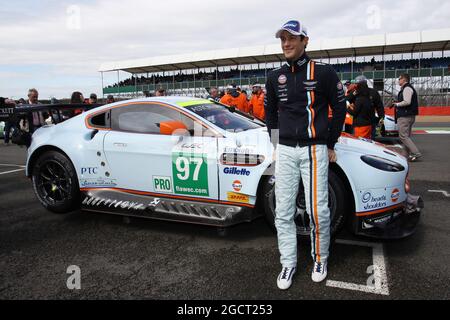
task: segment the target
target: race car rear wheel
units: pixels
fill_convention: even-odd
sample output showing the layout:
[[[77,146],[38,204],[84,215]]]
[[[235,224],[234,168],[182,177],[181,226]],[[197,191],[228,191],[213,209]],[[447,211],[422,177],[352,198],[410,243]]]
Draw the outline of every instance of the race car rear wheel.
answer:
[[[346,189],[344,184],[337,174],[330,170],[329,173],[329,204],[331,220],[330,232],[333,239],[345,224],[345,216],[347,209],[346,199],[348,198],[345,192]],[[296,201],[296,208],[295,221],[297,229],[297,237],[304,239],[310,239],[310,234],[311,232],[309,215],[306,209],[304,190],[301,179],[299,185],[299,190]],[[270,226],[275,230],[275,177],[273,176],[266,180],[263,189],[264,206],[266,218]]]
[[[79,205],[80,194],[76,172],[71,162],[66,156],[59,152],[55,151],[48,151],[41,155],[34,164],[32,174],[32,182],[35,193],[42,205],[47,209],[55,213],[69,213]]]

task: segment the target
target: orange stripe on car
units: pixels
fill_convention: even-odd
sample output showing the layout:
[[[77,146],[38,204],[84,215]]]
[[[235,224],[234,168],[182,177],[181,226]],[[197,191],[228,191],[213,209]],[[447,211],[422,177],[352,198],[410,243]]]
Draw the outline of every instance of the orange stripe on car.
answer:
[[[82,188],[79,190],[83,192],[94,191],[116,191],[133,194],[138,195],[153,196],[155,197],[166,198],[184,200],[189,200],[193,201],[220,204],[224,204],[240,206],[254,208],[254,205],[236,202],[226,201],[221,201],[209,199],[182,196],[154,193],[150,192],[133,190],[118,188]]]

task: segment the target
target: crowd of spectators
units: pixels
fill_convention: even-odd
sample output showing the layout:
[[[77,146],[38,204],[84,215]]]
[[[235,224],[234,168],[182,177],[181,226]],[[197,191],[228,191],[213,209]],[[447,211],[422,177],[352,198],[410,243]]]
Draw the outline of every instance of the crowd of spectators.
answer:
[[[227,80],[243,78],[250,78],[265,77],[266,73],[266,69],[245,70],[240,71],[236,68],[228,71],[209,72],[200,72],[195,75],[179,73],[174,76],[170,75],[166,76],[156,75],[152,75],[148,77],[144,76],[133,76],[107,87],[108,88],[113,88],[138,85],[148,85],[177,82],[177,83],[189,81],[197,81],[220,80]],[[386,61],[386,70],[393,70],[414,69],[425,68],[450,68],[450,57],[445,58],[429,58],[418,60],[419,59],[402,60]],[[384,70],[384,63],[376,60],[374,58],[367,62],[349,62],[337,64],[332,64],[337,73],[346,72],[359,72]]]

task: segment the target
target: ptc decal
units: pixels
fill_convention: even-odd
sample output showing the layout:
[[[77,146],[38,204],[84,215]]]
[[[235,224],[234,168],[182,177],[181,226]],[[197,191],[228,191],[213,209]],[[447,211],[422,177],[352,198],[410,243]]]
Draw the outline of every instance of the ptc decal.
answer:
[[[94,175],[98,174],[98,167],[87,167],[85,168],[81,168],[81,175]]]

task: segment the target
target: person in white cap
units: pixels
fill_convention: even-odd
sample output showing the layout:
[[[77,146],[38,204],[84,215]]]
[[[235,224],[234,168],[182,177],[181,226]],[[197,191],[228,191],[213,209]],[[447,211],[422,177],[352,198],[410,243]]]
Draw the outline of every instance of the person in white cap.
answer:
[[[345,97],[342,83],[332,67],[312,60],[304,53],[309,40],[306,28],[298,21],[292,20],[284,24],[276,34],[280,41],[287,64],[270,72],[267,79],[265,109],[267,126],[272,139],[275,135],[273,130],[278,130],[279,141],[275,141],[276,153],[275,178],[276,216],[275,220],[278,236],[278,243],[281,259],[282,270],[277,279],[277,286],[283,290],[290,288],[297,266],[297,236],[295,220],[296,200],[301,179],[305,192],[306,207],[310,218],[312,256],[314,263],[311,279],[315,282],[321,282],[326,278],[330,239],[330,211],[328,205],[328,174],[329,162],[336,162],[337,158],[334,148],[343,127],[346,111]],[[332,110],[331,124],[328,121],[328,105]]]

